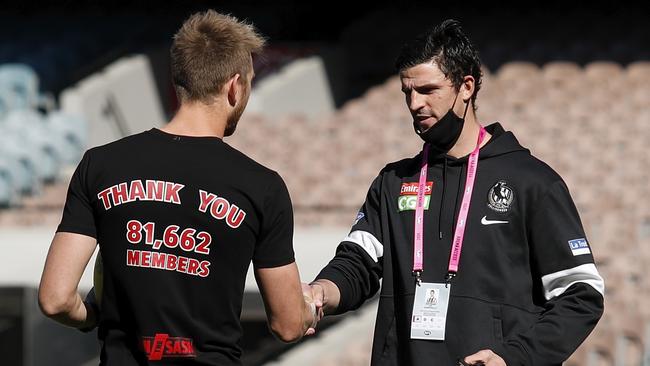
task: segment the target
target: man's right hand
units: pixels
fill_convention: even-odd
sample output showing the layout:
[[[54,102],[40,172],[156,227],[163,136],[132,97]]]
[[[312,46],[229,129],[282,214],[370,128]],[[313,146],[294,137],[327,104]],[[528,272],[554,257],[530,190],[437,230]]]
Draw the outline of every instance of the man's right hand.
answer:
[[[256,268],[254,273],[262,296],[272,332],[283,342],[295,342],[302,338],[315,323],[317,313],[315,305],[311,305],[305,298],[301,286],[296,262],[287,265],[270,268]]]
[[[333,312],[338,307],[340,296],[340,292],[337,286],[332,281],[320,279],[315,281],[310,284],[302,283],[302,289],[304,297],[312,301],[316,307],[318,322],[325,315]],[[315,328],[308,330],[307,336],[315,333]]]
[[[318,322],[322,319],[323,315],[322,308],[322,301],[317,305],[313,298],[313,294],[309,285],[304,283],[301,283],[305,305],[309,310],[309,317],[305,317],[307,330],[304,334],[307,336],[315,334]]]

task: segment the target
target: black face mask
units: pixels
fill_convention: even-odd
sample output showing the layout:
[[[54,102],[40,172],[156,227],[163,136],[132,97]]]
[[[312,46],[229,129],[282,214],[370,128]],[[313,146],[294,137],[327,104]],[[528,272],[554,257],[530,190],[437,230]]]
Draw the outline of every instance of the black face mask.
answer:
[[[465,116],[469,105],[469,100],[468,102],[462,118],[456,115],[453,110],[458,94],[457,94],[452,106],[446,114],[432,126],[425,131],[420,131],[418,124],[415,120],[413,124],[415,131],[425,142],[429,143],[432,150],[439,154],[446,154],[452,148],[459,138],[463,128]]]

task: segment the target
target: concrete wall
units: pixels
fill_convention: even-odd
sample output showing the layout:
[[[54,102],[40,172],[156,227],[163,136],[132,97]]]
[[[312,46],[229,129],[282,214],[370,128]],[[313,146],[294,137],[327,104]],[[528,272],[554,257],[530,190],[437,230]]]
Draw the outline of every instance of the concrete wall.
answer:
[[[65,113],[81,117],[88,121],[89,126],[88,147],[98,146],[126,136],[147,130],[154,126],[162,126],[166,121],[148,60],[144,55],[135,55],[117,61],[100,72],[89,77],[62,92],[60,100],[61,108]]]

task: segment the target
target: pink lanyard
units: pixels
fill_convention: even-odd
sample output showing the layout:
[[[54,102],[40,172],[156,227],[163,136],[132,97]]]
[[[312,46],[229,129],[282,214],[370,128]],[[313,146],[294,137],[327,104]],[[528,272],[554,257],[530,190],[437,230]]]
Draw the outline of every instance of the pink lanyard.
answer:
[[[485,129],[481,127],[479,133],[477,145],[469,156],[467,173],[464,193],[455,229],[453,244],[448,269],[447,282],[454,277],[458,270],[465,229],[466,221],[469,209],[477,169],[480,146],[486,133]],[[415,217],[414,252],[414,257],[413,272],[416,276],[418,283],[420,283],[420,277],[423,270],[423,235],[424,195],[426,183],[428,167],[428,144],[425,144],[423,151],[421,168],[418,187]]]

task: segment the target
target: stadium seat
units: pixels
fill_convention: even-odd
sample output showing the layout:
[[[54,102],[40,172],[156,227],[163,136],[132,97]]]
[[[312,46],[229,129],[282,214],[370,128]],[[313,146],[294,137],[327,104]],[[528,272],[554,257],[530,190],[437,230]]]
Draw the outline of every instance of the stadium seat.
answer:
[[[0,154],[6,159],[9,169],[9,173],[15,183],[19,193],[27,195],[38,194],[41,190],[41,182],[38,174],[36,165],[39,158],[38,154],[29,150],[29,148],[23,144],[19,136],[0,129]]]
[[[3,91],[3,98],[8,105],[8,109],[29,108],[43,107],[48,110],[52,109],[53,105],[53,98],[39,93],[39,78],[32,68],[23,64],[2,64],[0,67],[0,87]]]
[[[18,193],[16,189],[16,185],[14,181],[12,163],[5,157],[0,156],[0,208],[8,207],[13,205],[17,201],[18,197]]]
[[[503,81],[513,83],[525,83],[531,80],[537,79],[540,75],[540,69],[535,63],[520,61],[522,62],[512,62],[502,65],[497,72],[497,77]]]
[[[48,131],[44,119],[38,112],[28,109],[17,109],[9,112],[5,118],[1,123],[7,131],[12,132],[33,151],[33,153],[39,156],[39,161],[35,163],[38,170],[39,178],[47,182],[54,181],[58,175],[61,164],[61,151],[65,149],[65,141]]]
[[[558,88],[565,87],[567,84],[580,78],[582,72],[579,66],[574,63],[563,61],[553,61],[542,66],[542,76],[549,87]]]
[[[20,64],[4,64],[0,66],[0,88],[8,92],[8,97],[11,98],[7,101],[10,109],[15,108],[27,108],[31,107],[38,92],[38,78],[35,72],[28,66]]]
[[[632,63],[627,66],[625,72],[630,82],[635,82],[641,84],[643,84],[647,86],[647,82],[650,81],[650,61],[637,61]]]
[[[65,140],[61,151],[63,162],[70,164],[74,164],[79,161],[88,144],[88,127],[85,121],[80,117],[67,114],[61,111],[56,111],[48,114],[46,124],[49,130],[54,134]]]

